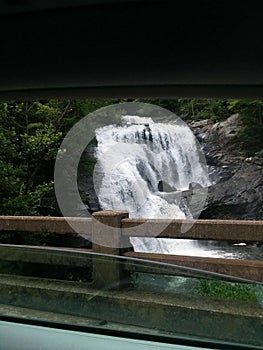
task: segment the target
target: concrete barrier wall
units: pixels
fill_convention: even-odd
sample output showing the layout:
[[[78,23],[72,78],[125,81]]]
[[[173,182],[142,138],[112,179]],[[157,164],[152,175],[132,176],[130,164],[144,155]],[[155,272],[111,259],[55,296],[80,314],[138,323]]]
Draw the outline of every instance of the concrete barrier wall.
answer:
[[[117,227],[115,220],[119,221],[119,227],[121,227],[123,236],[145,236],[152,237],[154,232],[160,229],[158,237],[163,238],[180,238],[216,240],[224,240],[248,242],[263,242],[263,221],[241,220],[185,220],[133,219],[128,218],[128,212],[120,211],[102,211],[93,214],[94,218],[108,226]],[[92,233],[92,218],[80,218],[48,217],[16,216],[0,216],[0,231],[14,231],[37,232],[42,232],[62,234],[76,234],[68,222],[79,223],[80,227],[86,226],[84,233]],[[181,228],[182,224],[189,224],[190,229],[186,232],[181,232]]]
[[[263,221],[213,220],[198,220],[194,221],[188,220],[164,220],[128,219],[128,212],[122,211],[102,211],[93,214],[93,218],[73,218],[51,217],[16,217],[4,216],[0,217],[0,232],[7,231],[46,232],[52,234],[76,234],[68,222],[78,223],[84,232],[92,235],[92,251],[98,253],[118,255],[164,262],[176,265],[190,267],[263,282],[263,262],[259,261],[209,258],[158,254],[148,254],[129,252],[130,248],[125,249],[120,247],[125,245],[125,240],[128,246],[129,236],[146,236],[151,237],[156,230],[162,233],[157,237],[220,240],[250,242],[263,242]],[[119,265],[114,264],[106,267],[101,264],[95,264],[94,269],[95,282],[99,285],[119,281],[123,273],[120,269]],[[181,233],[181,225],[188,223],[191,228],[185,233]],[[164,227],[163,231],[160,229]]]

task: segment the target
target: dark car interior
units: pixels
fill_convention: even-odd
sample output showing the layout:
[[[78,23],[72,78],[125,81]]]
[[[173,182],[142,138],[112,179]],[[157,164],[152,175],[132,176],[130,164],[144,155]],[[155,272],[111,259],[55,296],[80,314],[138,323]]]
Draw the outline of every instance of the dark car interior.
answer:
[[[181,97],[247,97],[260,98],[262,94],[262,84],[263,78],[262,65],[263,51],[262,46],[260,2],[253,0],[249,2],[239,1],[210,1],[206,0],[194,1],[115,1],[111,0],[41,1],[35,2],[27,0],[19,1],[1,1],[0,8],[0,27],[2,34],[0,64],[1,75],[0,88],[2,99],[32,98],[53,96],[88,97]]]

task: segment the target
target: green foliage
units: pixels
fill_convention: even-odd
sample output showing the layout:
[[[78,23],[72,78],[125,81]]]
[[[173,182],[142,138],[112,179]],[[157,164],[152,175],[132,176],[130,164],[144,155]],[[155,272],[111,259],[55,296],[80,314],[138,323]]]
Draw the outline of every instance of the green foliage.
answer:
[[[77,99],[73,101],[74,110],[77,112],[79,116],[83,117],[88,115],[88,114],[93,112],[103,107],[119,102],[119,100],[109,99]]]
[[[38,215],[42,202],[52,210],[55,196],[53,185],[53,175],[55,159],[61,142],[64,136],[70,128],[84,116],[97,109],[117,101],[118,100],[62,100],[50,99],[52,100],[30,101],[17,102],[15,101],[0,103],[0,213],[3,215]],[[94,164],[94,160],[85,162],[86,171],[89,173],[93,172]]]
[[[258,153],[259,157],[262,153],[263,147],[263,101],[259,100],[231,100],[229,106],[229,110],[233,113],[239,113],[243,123],[243,127],[239,133],[239,139],[243,150],[245,155],[248,156]]]
[[[192,120],[211,119],[214,121],[219,121],[227,119],[230,115],[230,112],[228,108],[229,100],[217,99],[188,99],[181,98],[177,99],[144,99],[138,101],[155,104],[162,107],[167,109],[173,112],[179,116],[187,120]]]
[[[53,191],[53,174],[50,170],[53,166],[58,147],[62,139],[62,131],[59,131],[59,125],[61,113],[46,101],[37,102],[16,102],[0,103],[0,197],[1,195],[0,206],[1,214],[10,215],[37,215],[37,205],[42,197]]]
[[[56,156],[57,150],[61,140],[62,132],[57,132],[53,124],[45,125],[41,125],[39,122],[40,126],[35,129],[33,133],[26,133],[20,135],[22,144],[21,145],[24,157],[34,159],[36,163],[41,159],[48,160],[52,159]]]
[[[243,100],[237,99],[233,100],[219,99],[186,99],[181,98],[177,99],[148,99],[140,100],[138,101],[156,104],[173,112],[187,121],[209,119],[215,122],[225,121],[230,115],[237,113],[239,114],[243,125],[238,134],[240,145],[244,155],[249,156],[256,154],[262,157],[263,149],[263,101],[259,100]]]
[[[38,214],[37,210],[37,206],[41,200],[46,194],[50,194],[53,190],[53,183],[52,181],[49,183],[44,183],[40,185],[36,186],[35,191],[26,190],[25,186],[22,185],[18,194],[16,192],[14,196],[9,196],[3,199],[1,205],[2,215],[36,215]]]
[[[255,301],[257,301],[257,289],[256,285],[249,284],[233,283],[224,281],[212,280],[200,280],[199,285],[196,290],[195,293],[198,295],[231,300]]]

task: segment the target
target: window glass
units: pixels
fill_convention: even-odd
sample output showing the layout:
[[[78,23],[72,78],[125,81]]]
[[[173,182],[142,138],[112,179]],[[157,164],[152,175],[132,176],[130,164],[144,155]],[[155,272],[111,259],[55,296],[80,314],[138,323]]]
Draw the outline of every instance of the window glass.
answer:
[[[231,344],[263,347],[263,292],[262,288],[263,248],[262,240],[263,218],[262,204],[263,182],[263,102],[259,100],[229,99],[138,99],[59,99],[27,101],[7,101],[0,104],[0,316],[35,321],[47,321],[57,324],[87,326],[94,330],[124,331],[136,334],[207,341]]]

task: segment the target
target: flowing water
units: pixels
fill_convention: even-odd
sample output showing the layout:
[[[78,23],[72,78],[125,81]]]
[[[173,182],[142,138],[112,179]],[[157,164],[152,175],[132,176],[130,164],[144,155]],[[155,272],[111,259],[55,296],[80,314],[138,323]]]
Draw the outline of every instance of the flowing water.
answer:
[[[189,127],[183,123],[173,123],[167,124],[155,122],[150,118],[125,115],[122,119],[122,125],[108,125],[96,130],[96,136],[98,143],[96,151],[97,163],[95,169],[94,183],[101,207],[105,210],[128,210],[131,218],[168,218],[172,219],[197,218],[202,209],[205,201],[206,188],[211,185],[204,156],[196,139]],[[190,240],[163,239],[149,238],[134,238],[130,239],[136,251],[165,253],[170,254],[222,257],[250,258],[250,251],[246,245],[231,245],[220,242],[201,242]],[[203,196],[196,197],[194,213],[186,201],[182,201],[182,194],[194,185],[203,189]]]

